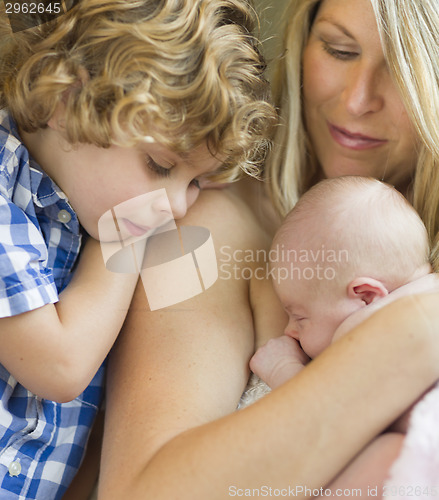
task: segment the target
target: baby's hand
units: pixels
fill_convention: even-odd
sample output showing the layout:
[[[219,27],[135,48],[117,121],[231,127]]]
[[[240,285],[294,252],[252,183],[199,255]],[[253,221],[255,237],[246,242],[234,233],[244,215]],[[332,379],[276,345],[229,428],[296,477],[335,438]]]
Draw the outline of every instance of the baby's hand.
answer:
[[[308,363],[310,359],[304,352],[297,341],[289,336],[284,335],[269,340],[265,345],[258,349],[250,361],[250,369],[257,375],[268,385],[273,389],[281,385],[295,375]]]

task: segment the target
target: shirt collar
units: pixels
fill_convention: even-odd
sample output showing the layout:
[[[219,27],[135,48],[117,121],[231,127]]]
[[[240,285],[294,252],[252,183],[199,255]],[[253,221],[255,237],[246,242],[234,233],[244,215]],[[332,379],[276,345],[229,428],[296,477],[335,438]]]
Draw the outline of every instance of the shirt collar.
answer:
[[[64,224],[74,232],[79,232],[79,222],[75,212],[70,204],[66,195],[41,167],[30,155],[21,138],[19,132],[17,125],[15,121],[5,108],[0,111],[0,126],[4,128],[7,132],[18,140],[25,150],[28,157],[30,176],[30,188],[33,202],[35,206],[42,208],[46,208],[56,204],[57,208],[67,210],[72,215],[71,222]]]
[[[46,207],[56,203],[60,200],[64,200],[69,205],[67,197],[65,194],[32,157],[28,152],[28,157],[31,179],[31,191],[35,205],[41,207]],[[0,125],[7,130],[9,134],[13,136],[25,147],[20,136],[18,128],[15,121],[5,108],[0,113]]]
[[[39,207],[46,207],[57,203],[62,200],[69,204],[67,197],[65,194],[50,177],[46,174],[35,160],[31,156],[29,158],[31,189],[34,204]]]
[[[79,233],[80,227],[78,219],[74,210],[70,204],[66,195],[57,185],[41,168],[31,157],[30,160],[30,177],[33,202],[36,206],[46,209],[46,210],[51,206],[59,212],[61,210],[67,210],[71,216],[71,221],[62,223],[74,233]]]

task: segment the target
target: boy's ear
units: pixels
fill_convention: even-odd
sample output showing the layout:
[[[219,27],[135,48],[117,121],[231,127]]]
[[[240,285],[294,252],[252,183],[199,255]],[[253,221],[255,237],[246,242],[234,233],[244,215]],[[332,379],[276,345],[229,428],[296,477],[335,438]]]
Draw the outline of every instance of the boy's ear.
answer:
[[[367,277],[361,277],[353,280],[348,286],[348,297],[352,299],[360,299],[367,305],[371,303],[380,298],[385,297],[389,293],[383,283],[375,279]]]
[[[89,79],[89,75],[87,71],[82,67],[78,67],[78,78],[76,82],[71,85],[71,87],[63,92],[61,100],[58,104],[52,116],[49,120],[47,124],[51,129],[59,131],[64,128],[65,118],[65,103],[66,103],[70,93],[76,88],[82,87]]]
[[[63,98],[57,105],[55,111],[47,123],[48,127],[53,130],[60,131],[64,128],[65,120],[65,104]]]

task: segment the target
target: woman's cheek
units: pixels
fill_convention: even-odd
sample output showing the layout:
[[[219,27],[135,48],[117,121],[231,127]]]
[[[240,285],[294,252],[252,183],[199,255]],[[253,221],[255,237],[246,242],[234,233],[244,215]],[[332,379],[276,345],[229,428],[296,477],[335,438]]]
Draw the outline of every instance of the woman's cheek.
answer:
[[[305,103],[310,106],[323,104],[331,100],[342,92],[342,83],[346,77],[343,73],[343,69],[340,64],[334,64],[334,61],[323,52],[323,49],[315,44],[311,44],[305,49],[303,59],[303,91]]]

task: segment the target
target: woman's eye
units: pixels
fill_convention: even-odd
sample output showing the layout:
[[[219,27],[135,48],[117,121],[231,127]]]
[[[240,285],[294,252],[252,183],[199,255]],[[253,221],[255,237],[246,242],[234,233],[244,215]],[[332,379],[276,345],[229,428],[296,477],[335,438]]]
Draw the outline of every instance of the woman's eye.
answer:
[[[357,52],[347,51],[336,49],[326,42],[323,41],[323,48],[328,54],[337,59],[342,60],[350,60],[355,58],[358,54]]]
[[[193,179],[190,183],[190,185],[194,186],[198,189],[201,190],[200,181],[196,179]]]
[[[169,177],[171,168],[166,168],[160,165],[156,162],[148,155],[146,157],[146,162],[149,169],[160,176],[165,177]]]

